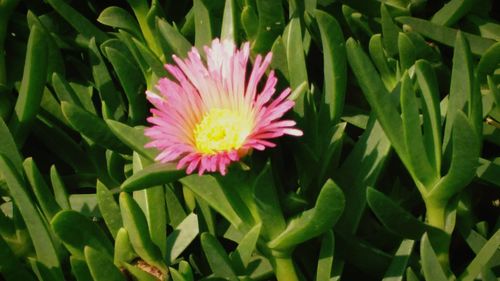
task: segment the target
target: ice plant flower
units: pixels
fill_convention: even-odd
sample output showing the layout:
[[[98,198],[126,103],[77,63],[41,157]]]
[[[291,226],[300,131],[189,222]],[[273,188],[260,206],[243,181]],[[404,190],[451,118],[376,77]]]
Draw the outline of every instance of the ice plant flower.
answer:
[[[157,93],[146,91],[147,98],[154,106],[151,110],[152,116],[146,120],[153,125],[146,129],[145,134],[152,140],[145,146],[157,148],[160,152],[155,160],[162,162],[178,161],[177,168],[182,169],[187,167],[186,172],[189,174],[196,170],[200,175],[207,171],[225,174],[230,163],[238,160],[253,149],[260,150],[276,145],[268,140],[285,135],[301,136],[303,132],[293,126],[297,124],[292,120],[281,120],[282,116],[294,106],[294,102],[288,99],[290,92],[289,87],[273,99],[277,79],[273,71],[269,73],[267,80],[260,91],[258,85],[271,61],[272,53],[268,53],[264,58],[260,55],[257,56],[248,76],[247,67],[249,59],[249,43],[244,43],[241,49],[237,49],[233,42],[215,39],[210,46],[205,46],[206,61],[202,59],[197,49],[193,47],[185,60],[173,55],[174,64],[166,64],[166,69],[176,79],[161,78],[156,85]]]

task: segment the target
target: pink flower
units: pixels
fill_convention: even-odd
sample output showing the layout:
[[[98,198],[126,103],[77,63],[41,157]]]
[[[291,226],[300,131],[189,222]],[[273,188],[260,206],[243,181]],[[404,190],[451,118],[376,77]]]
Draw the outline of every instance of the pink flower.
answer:
[[[213,172],[218,171],[224,176],[228,166],[232,161],[237,161],[252,149],[261,150],[276,145],[268,140],[285,135],[301,136],[303,132],[293,127],[297,124],[291,120],[280,120],[282,116],[294,106],[294,102],[287,99],[291,89],[286,89],[273,100],[277,79],[271,70],[266,82],[260,92],[257,87],[271,61],[272,54],[268,53],[264,58],[257,56],[248,79],[246,73],[249,56],[249,42],[245,43],[239,51],[232,42],[215,39],[210,47],[205,46],[206,62],[201,57],[197,49],[193,48],[185,60],[173,55],[175,64],[167,64],[166,68],[176,80],[161,78],[156,86],[159,94],[147,91],[147,98],[155,106],[151,110],[152,116],[147,119],[153,126],[145,130],[145,134],[153,140],[145,146],[158,148],[160,152],[156,159],[163,163],[178,160],[178,170],[187,167],[186,172],[190,175],[196,168],[201,176],[205,171]]]

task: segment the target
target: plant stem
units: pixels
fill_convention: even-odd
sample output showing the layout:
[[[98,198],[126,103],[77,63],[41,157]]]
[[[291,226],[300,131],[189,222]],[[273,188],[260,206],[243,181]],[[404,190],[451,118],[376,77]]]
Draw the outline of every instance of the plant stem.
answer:
[[[432,226],[441,230],[447,234],[446,227],[446,200],[434,200],[428,199],[425,200],[427,212],[426,213],[427,219],[427,223]],[[449,263],[449,248],[450,242],[449,235],[447,240],[443,242],[443,239],[434,239],[432,232],[429,232],[429,236],[432,243],[433,239],[435,242],[433,246],[439,261],[444,270],[449,274],[451,274],[451,271]]]
[[[286,255],[284,256],[274,256],[271,260],[275,273],[275,275],[278,281],[299,281],[299,279],[296,273],[294,265],[290,255]]]

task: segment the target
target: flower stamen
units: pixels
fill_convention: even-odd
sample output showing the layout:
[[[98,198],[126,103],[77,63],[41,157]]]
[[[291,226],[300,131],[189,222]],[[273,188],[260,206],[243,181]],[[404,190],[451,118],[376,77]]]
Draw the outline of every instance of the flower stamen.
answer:
[[[216,154],[223,151],[230,151],[241,147],[252,130],[253,125],[252,124],[251,119],[236,111],[228,109],[213,108],[204,116],[200,123],[196,125],[194,132],[195,145],[198,151],[203,154]]]

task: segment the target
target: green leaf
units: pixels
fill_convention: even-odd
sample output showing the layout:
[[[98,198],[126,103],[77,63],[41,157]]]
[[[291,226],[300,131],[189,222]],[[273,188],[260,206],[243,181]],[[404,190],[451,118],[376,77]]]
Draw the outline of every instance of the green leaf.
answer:
[[[143,123],[146,115],[146,101],[144,91],[144,81],[141,76],[140,72],[135,63],[131,62],[125,53],[123,53],[113,47],[104,47],[105,52],[107,57],[111,63],[117,75],[121,85],[127,97],[129,108],[128,113],[130,121],[133,124]]]
[[[213,274],[214,277],[218,277],[226,279],[233,281],[237,281],[238,279],[236,275],[231,266],[231,262],[223,247],[216,238],[209,233],[206,232],[201,234],[201,243],[203,250]]]
[[[233,0],[225,0],[224,12],[223,15],[221,31],[221,39],[223,40],[227,39],[233,42],[238,42],[238,28],[239,20],[238,16],[237,3]]]
[[[395,104],[392,100],[377,72],[373,66],[369,59],[360,46],[353,38],[348,38],[346,45],[347,55],[349,63],[365,96],[370,104],[387,136],[403,163],[407,163],[406,155],[407,155],[404,143],[400,138],[403,134],[403,129],[401,120]]]
[[[61,102],[61,106],[63,113],[73,128],[96,143],[106,148],[122,153],[129,153],[129,148],[124,145],[110,130],[104,121],[91,113],[76,105],[65,102]]]
[[[404,136],[406,146],[409,158],[409,162],[411,166],[407,167],[413,177],[425,186],[436,181],[439,177],[439,168],[436,172],[435,161],[432,166],[429,159],[427,150],[438,150],[440,155],[440,150],[425,145],[420,122],[418,103],[413,87],[413,83],[406,72],[405,72],[402,79],[400,96]],[[427,119],[439,122],[436,124],[440,127],[439,120],[427,117]],[[436,155],[431,155],[431,159],[435,160]],[[439,135],[437,139],[439,140]]]
[[[381,19],[382,31],[382,37],[384,48],[387,52],[389,57],[394,57],[398,52],[398,47],[397,43],[398,39],[398,34],[401,30],[394,22],[387,6],[383,2],[380,6]]]
[[[426,280],[441,281],[447,281],[448,279],[446,275],[441,266],[428,238],[427,233],[425,233],[422,237],[420,245],[420,251],[423,273]]]
[[[469,233],[465,234],[462,234],[465,240],[473,252],[477,255],[483,248],[488,241],[487,239],[477,232],[471,229],[470,229]],[[500,249],[497,249],[496,251],[491,258],[491,259],[487,265],[487,266],[494,267],[500,265]]]
[[[97,19],[98,22],[105,25],[116,28],[125,30],[133,34],[137,38],[142,38],[142,34],[138,25],[136,21],[132,15],[124,9],[120,7],[115,6],[111,6],[106,8],[102,11]]]
[[[213,18],[210,14],[209,6],[208,1],[198,0],[193,0],[193,6],[195,22],[195,46],[201,50],[203,46],[210,45],[213,37],[212,32],[212,18]]]
[[[399,54],[399,58],[401,71],[408,70],[415,62],[417,58],[417,55],[416,48],[412,41],[408,36],[407,34],[400,32],[398,35],[398,42],[397,40]]]
[[[442,155],[441,148],[442,139],[441,130],[441,117],[439,105],[439,93],[437,80],[431,65],[426,61],[420,60],[415,63],[415,68],[417,79],[423,99],[422,107],[423,115],[423,127],[424,143],[426,148],[427,156],[436,176],[441,175],[441,153]]]
[[[500,62],[500,42],[497,42],[488,49],[486,51],[481,57],[479,62],[477,66],[477,75],[480,80],[484,80],[486,75],[491,74],[494,72],[497,67],[499,62]]]
[[[137,256],[131,244],[128,233],[126,229],[122,227],[118,231],[116,235],[114,249],[115,249],[114,254],[114,264],[117,266],[121,266],[122,264],[132,262]]]
[[[263,53],[269,51],[271,48],[273,43],[278,36],[282,34],[285,23],[283,8],[281,1],[256,0],[257,11],[258,17],[258,28],[255,40],[252,44],[252,51],[255,53]]]
[[[170,183],[180,179],[185,176],[185,170],[179,170],[176,168],[176,164],[168,163],[165,164],[161,163],[154,163],[137,172],[122,183],[121,188],[124,191],[129,192],[139,190],[158,185],[161,185]]]
[[[39,110],[40,104],[42,97],[46,79],[47,67],[47,56],[48,52],[46,35],[38,25],[33,25],[30,32],[27,45],[26,57],[24,65],[23,76],[20,87],[13,114],[10,121],[9,125],[11,133],[16,142],[18,147],[22,147],[24,141],[28,134],[28,128],[35,118]]]
[[[65,101],[71,103],[73,103],[79,106],[83,106],[79,98],[73,90],[68,82],[58,73],[53,73],[52,76],[52,85],[59,101]]]
[[[156,150],[152,148],[147,148],[143,147],[150,141],[144,134],[144,129],[141,127],[131,127],[125,124],[112,120],[107,119],[106,122],[112,133],[126,145],[136,152],[150,160],[154,160],[157,154]]]
[[[250,262],[252,255],[256,249],[257,243],[261,232],[262,224],[257,224],[247,233],[245,235],[239,242],[237,247],[234,252],[230,253],[229,257],[231,261],[235,268],[237,268],[239,272],[243,272],[248,266]]]
[[[174,191],[174,187],[171,183],[165,186],[165,197],[169,224],[173,226],[173,227],[177,227],[187,216],[186,212],[180,200],[181,200]],[[185,192],[189,189],[184,189]]]
[[[199,233],[198,218],[196,214],[190,213],[173,231],[173,232],[169,234],[166,242],[169,247],[167,248],[166,259],[168,262],[168,264],[173,264],[176,260],[182,253],[191,243]]]
[[[457,22],[471,10],[476,1],[472,0],[452,0],[447,2],[444,6],[433,15],[431,19],[431,22],[437,25],[446,26],[452,26]]]
[[[94,280],[91,275],[90,271],[87,264],[85,260],[79,259],[72,256],[70,258],[71,270],[72,272],[75,276],[77,281],[94,281]]]
[[[455,117],[459,111],[463,111],[465,113],[469,113],[472,94],[476,94],[473,89],[474,79],[474,75],[472,61],[468,45],[461,33],[458,32],[455,45],[455,50],[453,54],[453,67],[451,75],[450,95],[448,101],[448,107],[446,115],[446,124],[444,132],[443,149],[446,153],[451,140],[451,131],[454,125]]]
[[[401,242],[401,243],[395,254],[391,264],[387,270],[382,281],[403,281],[410,257],[414,249],[415,241],[406,239]]]
[[[145,194],[146,208],[145,213],[147,220],[151,239],[155,245],[157,245],[161,252],[164,257],[166,255],[167,247],[167,239],[166,235],[167,221],[167,216],[165,202],[165,198],[164,189],[163,185],[159,185],[144,190]]]
[[[347,233],[354,233],[356,230],[363,214],[366,204],[366,190],[367,186],[372,186],[377,182],[391,150],[391,145],[382,128],[375,118],[373,113],[368,120],[366,129],[338,171],[339,179],[339,184],[343,189],[346,200],[345,208],[343,214],[336,227]]]
[[[429,21],[417,18],[411,17],[399,17],[395,19],[401,23],[410,26],[412,30],[418,32],[424,36],[438,42],[451,47],[455,47],[454,46],[456,35],[458,31],[454,29],[439,25],[434,24]],[[484,54],[489,47],[496,43],[494,40],[488,39],[475,35],[468,33],[463,32],[463,35],[468,39],[471,44],[471,49],[472,53],[476,55],[480,55]]]
[[[329,108],[329,113],[330,119],[334,124],[338,122],[342,113],[347,82],[347,70],[346,59],[345,42],[341,27],[334,17],[330,16],[329,14],[319,10],[314,10],[312,13],[317,22],[321,36],[322,47],[324,66],[324,99]]]
[[[0,251],[0,271],[3,277],[7,281],[16,281],[20,280],[31,281],[35,281],[35,279],[31,273],[21,264],[16,256],[9,246],[2,237],[0,234],[0,247],[3,251]]]
[[[108,229],[113,237],[115,239],[119,229],[123,227],[123,223],[122,218],[120,214],[120,209],[118,205],[113,197],[113,193],[107,189],[107,187],[99,181],[97,181],[96,190],[96,197],[100,212]]]
[[[385,52],[383,48],[383,43],[381,34],[376,34],[371,37],[369,44],[369,52],[372,59],[376,67],[380,74],[380,77],[384,83],[385,87],[389,90],[393,90],[397,82],[396,71],[389,63],[389,58],[386,57]]]
[[[2,118],[0,118],[0,134],[3,138],[0,138],[0,154],[4,155],[14,166],[17,171],[19,171],[23,168],[21,155],[20,154],[15,141],[9,129]]]
[[[123,191],[120,195],[120,208],[125,229],[128,231],[129,238],[135,252],[148,263],[156,267],[164,273],[168,270],[162,258],[161,252],[151,239],[148,229],[147,220],[136,201],[128,194]]]
[[[113,251],[113,246],[104,232],[88,218],[75,211],[69,210],[60,212],[51,220],[52,229],[63,242],[68,251],[76,258],[81,259],[85,259],[84,250],[85,246],[90,246],[98,250],[107,256],[111,258]]]
[[[373,212],[383,225],[390,231],[408,239],[418,240],[426,230],[426,225],[413,216],[413,215],[402,208],[392,200],[382,193],[373,188],[369,187],[366,194],[367,202]]]
[[[43,219],[37,210],[34,203],[31,199],[25,188],[25,184],[21,176],[11,162],[2,154],[0,154],[0,169],[10,191],[10,195],[18,208],[30,235],[33,243],[38,260],[45,266],[51,269],[52,272],[58,280],[64,280],[56,250],[50,234]]]
[[[85,254],[85,259],[87,262],[91,274],[95,281],[125,281],[125,278],[117,267],[115,267],[111,259],[105,255],[100,251],[86,245],[84,250]]]
[[[164,65],[160,59],[143,43],[135,38],[131,38],[132,41],[138,53],[135,61],[139,61],[138,55],[143,59],[147,67],[150,67],[154,74],[159,77],[167,76],[167,71],[165,70]],[[145,81],[151,85],[153,81]],[[129,49],[133,49],[130,47],[129,45]],[[148,85],[148,89],[150,88]]]
[[[24,170],[27,178],[33,190],[38,203],[42,211],[46,218],[50,221],[61,209],[55,200],[53,195],[50,191],[43,177],[38,168],[31,157],[26,159],[23,163]]]
[[[71,138],[63,129],[58,126],[48,117],[45,117],[38,114],[36,124],[32,127],[32,131],[38,140],[39,140],[48,148],[50,152],[58,157],[69,165],[77,172],[82,173],[93,174],[97,171],[93,163],[92,163],[88,154],[82,150],[82,147]],[[54,138],[59,141],[54,142]]]
[[[320,250],[318,263],[316,271],[316,275],[315,280],[318,281],[326,280],[330,280],[331,273],[334,257],[335,241],[333,231],[329,229],[323,236]]]
[[[278,250],[289,249],[296,245],[319,235],[326,231],[334,225],[342,213],[344,206],[344,197],[342,192],[338,186],[331,180],[328,180],[322,188],[319,194],[315,205],[313,208],[303,212],[289,222],[286,229],[277,237],[268,243],[268,246],[273,249]]]
[[[160,38],[166,44],[169,49],[173,51],[173,53],[182,58],[186,57],[188,52],[191,50],[192,46],[190,42],[181,34],[166,21],[158,18],[156,21],[156,25],[159,32]]]
[[[300,20],[298,17],[293,17],[290,21],[288,25],[285,30],[283,38],[286,50],[288,70],[290,77],[290,87],[295,90],[299,85],[305,81],[307,84],[308,80],[307,71],[305,58],[304,51],[302,43],[302,36]]]
[[[481,180],[487,182],[496,186],[496,187],[500,187],[500,177],[497,176],[500,174],[500,157],[498,157],[491,161],[481,158],[479,160],[480,166],[477,168],[476,173],[476,177]]]
[[[264,169],[258,176],[255,181],[253,189],[254,190],[253,195],[262,225],[261,236],[267,240],[271,240],[281,233],[286,228],[286,223],[280,206],[280,202],[274,182],[271,166],[267,165]]]
[[[180,181],[184,186],[188,188],[205,201],[214,209],[224,217],[232,224],[238,228],[242,227],[245,222],[240,218],[235,208],[240,208],[232,205],[230,195],[226,194],[221,185],[217,181],[215,177],[208,175],[198,176],[200,175],[192,175],[182,178]]]
[[[109,111],[109,115],[106,115],[107,118],[112,118],[116,120],[121,119],[124,115],[124,107],[121,95],[116,89],[110,73],[107,68],[106,64],[97,46],[95,38],[92,38],[89,43],[88,47],[89,55],[89,59],[92,66],[92,74],[96,89],[97,89],[102,102],[104,103]]]
[[[478,164],[480,152],[480,143],[472,126],[465,116],[465,114],[459,111],[456,115],[454,125],[452,131],[452,150],[451,163],[448,172],[433,188],[428,194],[426,198],[431,198],[439,200],[450,198],[470,183],[470,182],[474,177]]]
[[[477,254],[475,258],[472,261],[466,268],[464,272],[457,280],[464,281],[472,281],[476,279],[476,278],[481,272],[484,266],[487,265],[497,251],[500,246],[500,230],[497,230],[495,234],[493,234],[491,238],[486,242],[482,248]]]
[[[97,42],[100,43],[104,42],[108,38],[107,34],[94,25],[86,18],[80,13],[68,4],[63,0],[46,0],[52,7],[56,11],[76,30],[81,34],[88,40],[95,36]]]

